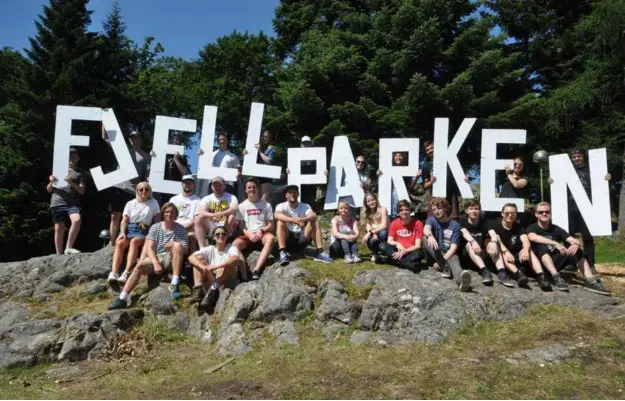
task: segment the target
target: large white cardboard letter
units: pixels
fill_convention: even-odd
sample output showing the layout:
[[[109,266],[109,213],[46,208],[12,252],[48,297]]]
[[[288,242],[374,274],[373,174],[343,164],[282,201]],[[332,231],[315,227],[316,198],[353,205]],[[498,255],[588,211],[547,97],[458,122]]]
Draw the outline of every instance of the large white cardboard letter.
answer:
[[[338,136],[334,138],[331,158],[328,184],[326,194],[324,209],[327,210],[337,209],[339,199],[343,197],[349,197],[345,200],[355,207],[362,207],[364,198],[364,192],[360,185],[360,180],[349,141],[347,136]],[[345,185],[341,186],[343,174],[345,170]]]
[[[399,199],[409,200],[408,191],[404,182],[403,177],[415,177],[419,164],[419,138],[381,138],[379,144],[379,168],[383,174],[379,176],[379,190],[378,197],[381,204],[390,210],[391,206],[391,184],[396,188]],[[392,161],[394,152],[408,152],[408,166],[393,166]]]
[[[512,159],[496,159],[497,145],[501,143],[514,144],[526,144],[526,130],[500,129],[485,129],[482,131],[481,154],[480,179],[480,202],[482,211],[500,211],[506,203],[515,203],[519,211],[524,211],[524,200],[519,198],[497,198],[495,194],[496,182],[496,170],[503,170],[506,165],[511,167],[513,163]]]
[[[461,197],[466,199],[470,199],[474,198],[470,185],[464,181],[465,174],[457,156],[460,149],[467,137],[477,118],[465,118],[448,146],[449,118],[435,118],[434,142],[433,171],[432,175],[436,177],[436,181],[433,186],[433,197],[447,197],[447,165],[448,165],[460,191]]]
[[[325,184],[327,181],[327,177],[325,174],[326,165],[327,165],[326,149],[322,147],[310,148],[288,148],[287,155],[287,164],[290,172],[288,175],[288,185],[297,185],[301,195],[301,184]],[[301,173],[301,161],[316,161],[316,173],[303,175]]]
[[[237,181],[237,169],[233,168],[219,167],[213,167],[215,135],[215,131],[217,115],[217,106],[204,106],[204,110],[200,148],[205,152],[198,157],[198,167],[197,178],[201,179],[210,180],[216,176],[220,176],[227,181]]]
[[[243,163],[242,174],[251,176],[268,178],[279,179],[281,175],[281,167],[269,165],[262,163],[257,163],[259,149],[255,146],[260,143],[261,132],[264,108],[264,104],[253,102],[251,107],[250,118],[249,122],[245,149],[247,153],[244,158]]]
[[[118,122],[112,109],[107,110],[103,110],[101,114],[103,125],[107,133],[110,145],[115,155],[119,168],[106,174],[104,174],[100,166],[93,168],[90,171],[96,187],[99,191],[128,181],[139,176],[134,164]]]
[[[551,189],[552,217],[553,223],[569,231],[568,219],[569,213],[568,207],[567,192],[568,187],[590,232],[593,236],[612,235],[612,230],[610,214],[609,183],[604,179],[608,172],[607,163],[606,148],[589,150],[587,162],[590,170],[591,202],[567,154],[554,155],[549,157],[549,169],[552,180]]]
[[[180,182],[164,179],[166,159],[167,154],[184,153],[184,146],[169,144],[169,134],[170,130],[189,132],[196,132],[197,120],[160,116],[156,116],[155,125],[149,181],[154,192],[173,194],[178,194],[181,190]]]

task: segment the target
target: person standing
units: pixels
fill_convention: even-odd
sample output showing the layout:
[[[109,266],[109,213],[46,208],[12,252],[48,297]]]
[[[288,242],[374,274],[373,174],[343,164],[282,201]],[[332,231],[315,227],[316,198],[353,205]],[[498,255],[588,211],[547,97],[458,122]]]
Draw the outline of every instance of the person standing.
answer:
[[[524,200],[524,211],[519,214],[519,222],[523,227],[527,227],[535,221],[530,211],[525,210],[530,194],[529,180],[525,173],[524,159],[520,156],[513,159],[513,167],[511,168],[507,164],[504,168],[506,176],[505,180],[503,181],[500,196],[502,198],[518,198]]]
[[[66,186],[60,188],[54,187],[54,183],[58,181],[57,177],[50,175],[47,187],[47,191],[52,194],[50,206],[54,225],[54,238],[56,254],[74,254],[80,252],[73,247],[81,227],[80,207],[79,196],[85,194],[85,182],[83,173],[77,169],[77,164],[80,159],[78,150],[72,147],[70,150],[68,174],[62,179],[66,182]],[[63,250],[65,230],[65,222],[67,217],[70,221],[70,226],[67,243],[65,250]]]
[[[275,148],[272,143],[272,134],[268,131],[264,131],[260,139],[260,143],[255,145],[258,150],[258,154],[257,163],[269,165],[273,164],[275,158],[276,152]],[[262,199],[268,202],[271,202],[271,198],[273,186],[271,178],[260,177],[259,181],[261,185]]]
[[[229,150],[229,139],[225,133],[220,133],[218,137],[218,149],[213,152],[213,167],[233,168],[237,169],[237,177],[236,181],[225,181],[225,191],[233,195],[237,195],[236,186],[241,176],[241,170],[240,172],[241,163],[239,157],[237,156]],[[203,197],[209,194],[210,184],[210,180],[201,180],[196,189],[196,194],[202,198]],[[198,151],[198,155],[204,154],[204,151],[201,147]]]

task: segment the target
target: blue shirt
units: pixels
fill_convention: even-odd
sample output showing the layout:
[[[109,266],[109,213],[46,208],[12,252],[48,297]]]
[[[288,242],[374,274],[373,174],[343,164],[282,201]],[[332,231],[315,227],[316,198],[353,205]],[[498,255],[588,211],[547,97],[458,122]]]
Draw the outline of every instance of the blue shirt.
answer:
[[[461,239],[461,230],[460,226],[456,221],[452,220],[445,222],[440,222],[433,216],[426,218],[425,225],[430,227],[432,232],[433,237],[437,240],[439,246],[442,252],[447,252],[452,244],[460,245]]]

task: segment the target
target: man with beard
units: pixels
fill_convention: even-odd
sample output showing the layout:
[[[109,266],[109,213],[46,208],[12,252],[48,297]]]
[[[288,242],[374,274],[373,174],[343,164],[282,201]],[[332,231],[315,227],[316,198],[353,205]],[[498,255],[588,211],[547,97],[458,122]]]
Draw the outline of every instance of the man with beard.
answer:
[[[197,208],[200,202],[200,197],[194,194],[195,180],[192,175],[186,175],[182,177],[181,187],[182,185],[182,193],[172,197],[169,201],[174,204],[178,210],[178,217],[175,221],[180,224],[186,229],[189,239],[189,254],[200,248],[199,247],[194,232]]]

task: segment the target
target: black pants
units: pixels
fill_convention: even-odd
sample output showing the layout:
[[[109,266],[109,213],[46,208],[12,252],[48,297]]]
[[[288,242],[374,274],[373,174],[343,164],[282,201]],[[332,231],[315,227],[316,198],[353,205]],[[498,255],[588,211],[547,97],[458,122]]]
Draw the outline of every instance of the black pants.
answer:
[[[402,258],[398,260],[393,259],[392,255],[398,250],[396,247],[391,245],[386,242],[380,243],[380,251],[383,255],[387,257],[389,263],[394,264],[401,268],[412,270],[418,269],[422,259],[424,258],[424,253],[420,250],[416,250],[408,253]]]
[[[572,234],[581,233],[583,243],[584,253],[590,265],[593,266],[595,265],[595,258],[594,239],[587,226],[579,210],[569,209],[569,232]]]
[[[549,246],[544,244],[535,244],[532,249],[542,263],[542,258],[545,254],[549,254],[551,257],[555,267],[558,272],[565,268],[565,267],[569,265],[576,266],[579,261],[584,257],[584,255],[581,249],[574,255],[564,255],[555,249],[551,250]]]

